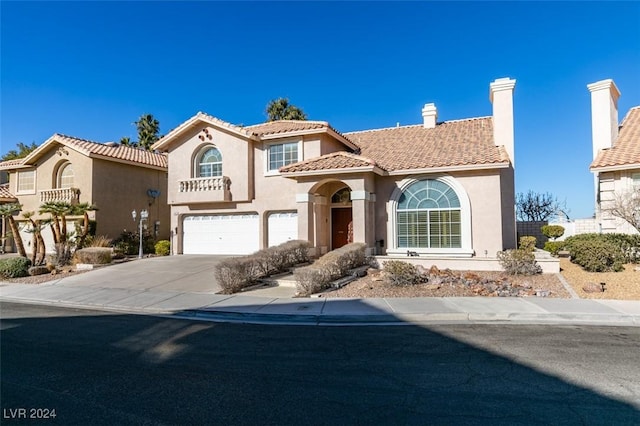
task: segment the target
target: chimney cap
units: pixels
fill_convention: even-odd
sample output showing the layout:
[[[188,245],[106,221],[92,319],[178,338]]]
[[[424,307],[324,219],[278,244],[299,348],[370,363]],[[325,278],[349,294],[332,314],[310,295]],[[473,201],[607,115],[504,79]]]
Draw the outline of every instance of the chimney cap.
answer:
[[[615,99],[619,98],[620,92],[615,83],[612,79],[604,79],[606,80],[601,80],[587,85],[587,87],[591,93],[597,91],[607,89],[611,91],[612,95]]]
[[[517,81],[508,77],[498,78],[494,80],[494,81],[490,83],[490,101],[493,102],[493,95],[495,92],[509,90],[513,90]]]

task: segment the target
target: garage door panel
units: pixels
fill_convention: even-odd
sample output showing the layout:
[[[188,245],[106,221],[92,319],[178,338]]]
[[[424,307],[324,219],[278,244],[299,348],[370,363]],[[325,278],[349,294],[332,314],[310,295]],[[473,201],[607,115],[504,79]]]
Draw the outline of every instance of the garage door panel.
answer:
[[[298,217],[297,212],[283,212],[281,213],[273,213],[268,216],[268,245],[269,247],[281,244],[287,241],[297,239],[298,233]]]
[[[259,223],[257,214],[245,214],[243,215],[217,215],[195,216],[186,216],[183,221],[183,254],[222,254],[237,255],[253,253],[259,249]]]

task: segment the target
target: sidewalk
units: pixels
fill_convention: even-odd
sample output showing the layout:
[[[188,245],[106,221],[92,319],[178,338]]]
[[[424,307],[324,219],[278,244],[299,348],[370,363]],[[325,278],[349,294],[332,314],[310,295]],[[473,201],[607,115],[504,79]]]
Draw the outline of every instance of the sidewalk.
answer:
[[[64,279],[56,282],[38,285],[13,284],[0,282],[0,301],[41,304],[132,313],[158,315],[231,322],[315,325],[388,325],[442,323],[503,323],[526,324],[578,324],[640,326],[640,301],[533,298],[501,298],[471,297],[449,298],[387,298],[365,299],[315,298],[293,298],[285,295],[287,289],[278,287],[235,295],[223,295],[201,292],[185,292],[162,289],[130,289],[107,287],[85,287],[74,284],[66,284]]]

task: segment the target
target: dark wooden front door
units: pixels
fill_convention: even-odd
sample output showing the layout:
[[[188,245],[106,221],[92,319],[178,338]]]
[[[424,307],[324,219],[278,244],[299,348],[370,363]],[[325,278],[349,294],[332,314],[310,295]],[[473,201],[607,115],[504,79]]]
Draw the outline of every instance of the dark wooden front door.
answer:
[[[352,210],[349,206],[348,208],[331,208],[331,214],[332,220],[331,224],[332,228],[332,250],[346,245],[349,241],[349,225],[352,221]]]

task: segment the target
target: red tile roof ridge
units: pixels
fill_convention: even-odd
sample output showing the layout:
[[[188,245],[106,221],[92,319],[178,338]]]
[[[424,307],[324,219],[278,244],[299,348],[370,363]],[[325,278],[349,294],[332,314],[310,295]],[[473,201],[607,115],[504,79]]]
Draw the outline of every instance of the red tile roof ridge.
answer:
[[[323,125],[329,127],[331,127],[329,123],[327,121],[317,120],[275,120],[271,121],[267,121],[262,123],[258,123],[250,125],[244,126],[245,129],[251,129],[249,128],[265,125],[271,123],[283,122],[284,123],[298,123],[302,124],[305,123]]]

